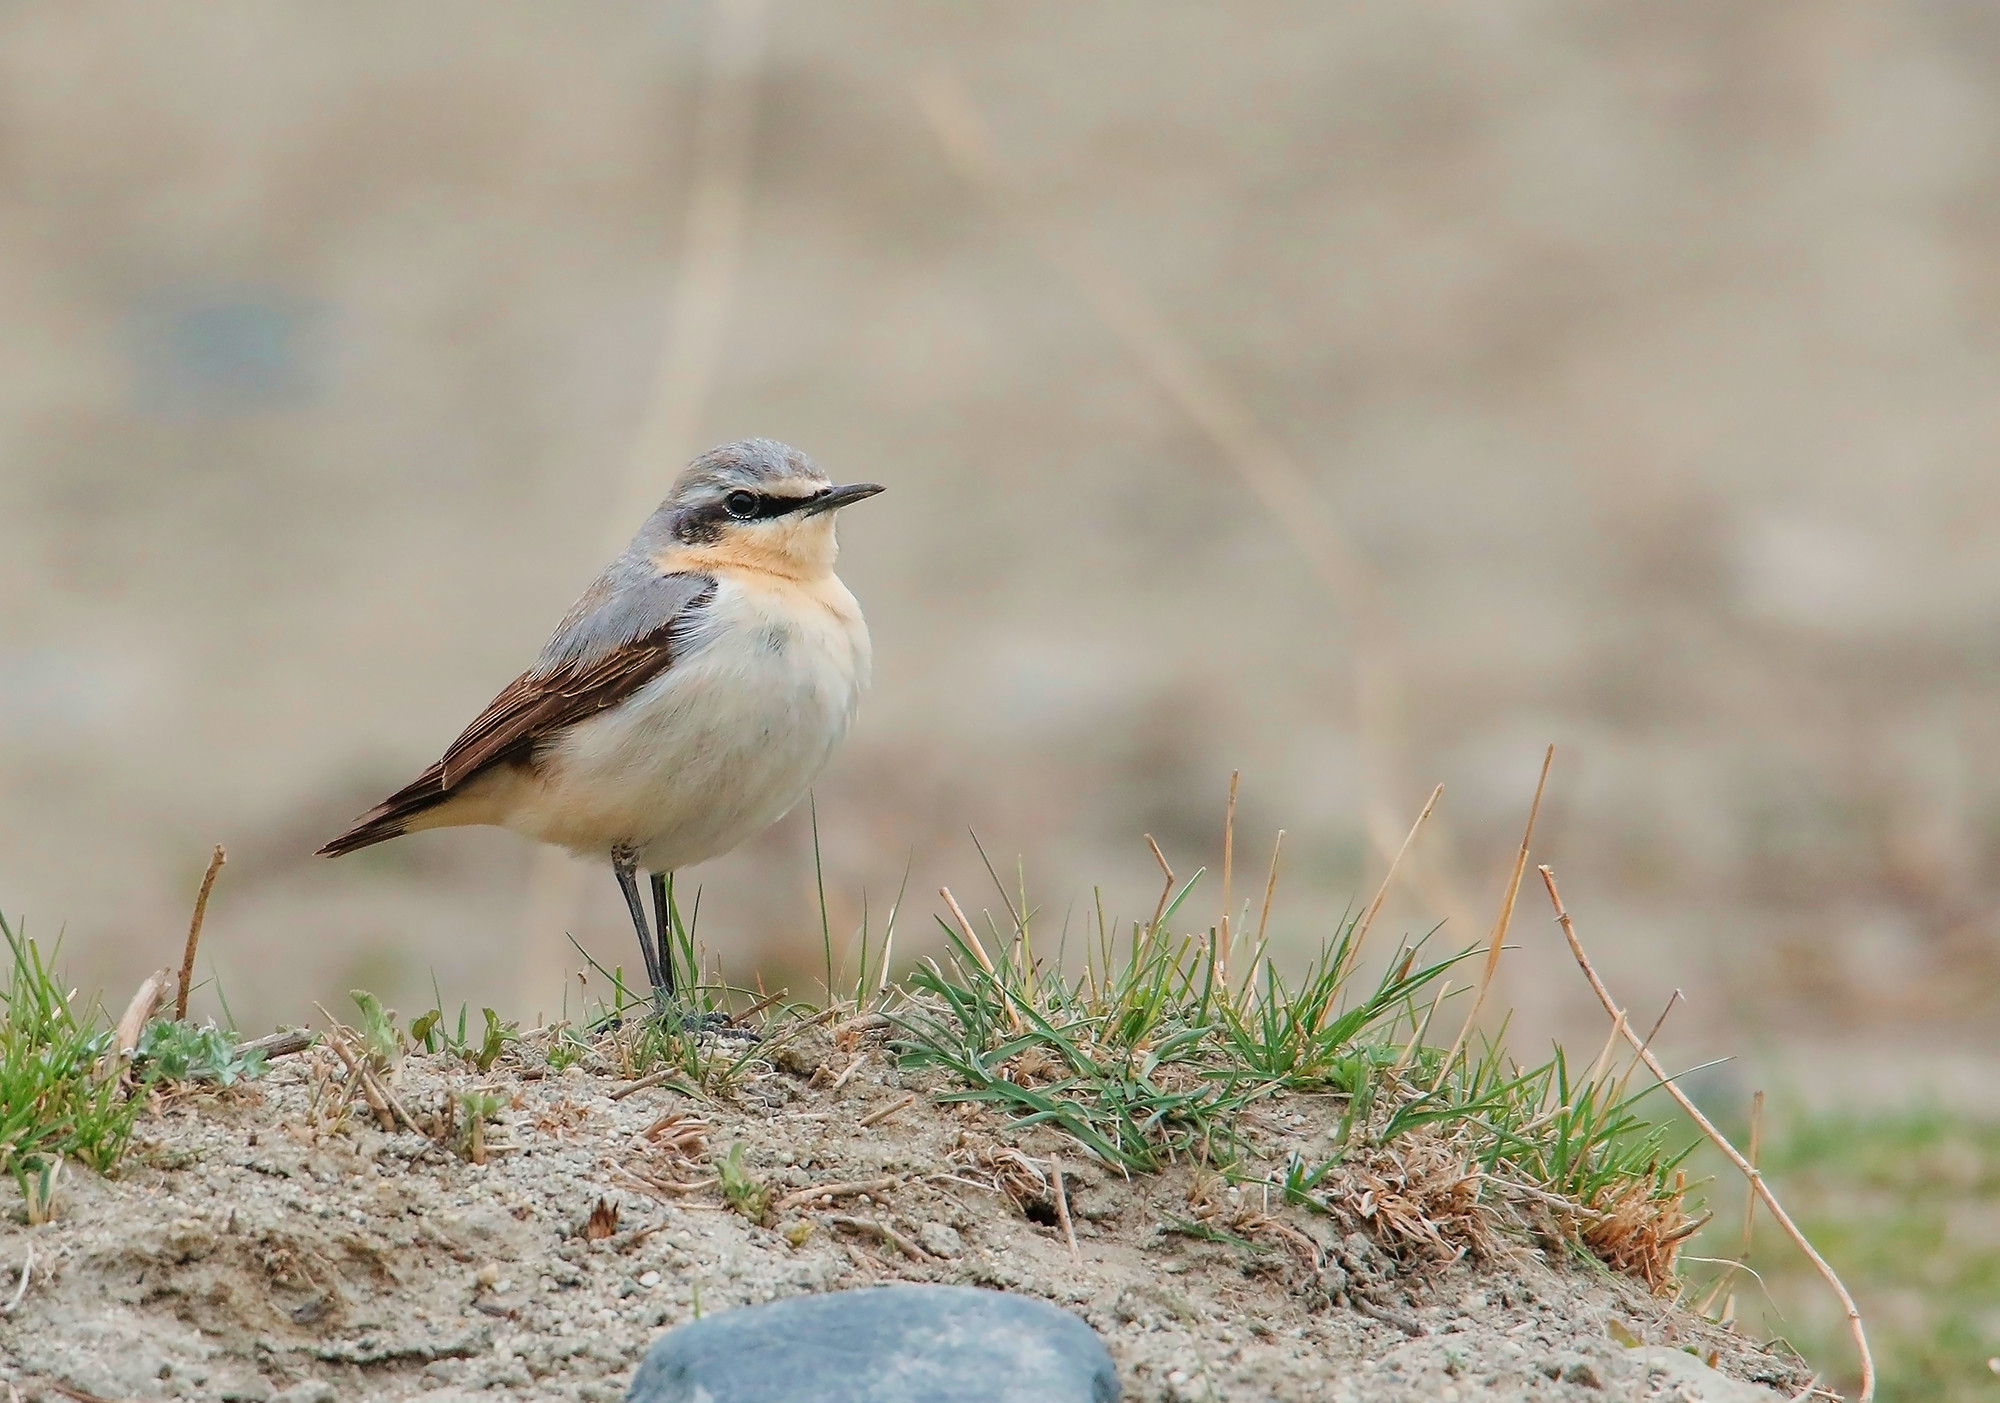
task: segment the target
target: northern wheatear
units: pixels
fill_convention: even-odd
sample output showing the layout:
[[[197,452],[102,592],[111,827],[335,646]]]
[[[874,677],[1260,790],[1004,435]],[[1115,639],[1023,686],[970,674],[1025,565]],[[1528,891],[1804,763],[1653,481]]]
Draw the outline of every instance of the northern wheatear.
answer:
[[[635,927],[653,987],[672,993],[674,974],[667,927],[666,873],[725,853],[783,816],[801,799],[849,727],[871,670],[871,642],[857,601],[836,576],[835,510],[884,490],[871,482],[836,487],[803,453],[771,440],[748,440],[715,449],[693,461],[629,546],[579,599],[529,670],[509,684],[428,769],[319,850],[332,857],[411,832],[448,826],[495,825],[578,853],[609,858]],[[650,933],[635,874],[641,865],[651,872],[656,928]]]

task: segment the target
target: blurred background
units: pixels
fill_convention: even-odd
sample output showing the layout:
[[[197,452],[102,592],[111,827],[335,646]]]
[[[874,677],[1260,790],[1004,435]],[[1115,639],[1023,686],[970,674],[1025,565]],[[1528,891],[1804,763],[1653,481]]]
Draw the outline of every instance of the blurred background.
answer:
[[[32,0],[0,13],[0,903],[111,999],[175,955],[210,844],[229,847],[203,950],[239,1022],[260,1027],[365,985],[411,1008],[442,992],[528,1020],[575,1010],[575,948],[630,965],[630,936],[609,875],[491,831],[428,834],[330,864],[311,850],[430,759],[515,671],[696,450],[757,433],[892,490],[843,519],[843,572],[874,625],[877,684],[816,797],[836,943],[909,883],[899,953],[933,948],[937,886],[997,908],[970,831],[1056,926],[1149,913],[1158,883],[1147,832],[1183,874],[1219,863],[1229,773],[1242,771],[1234,896],[1258,894],[1276,829],[1288,831],[1271,931],[1282,958],[1301,958],[1374,884],[1434,783],[1445,790],[1384,919],[1468,944],[1488,930],[1547,741],[1559,747],[1537,842],[1618,992],[1645,1014],[1687,991],[1663,1042],[1729,1106],[1760,1084],[1796,1105],[2000,1105],[2000,147],[2000,9],[1968,3],[924,6],[840,3],[87,6]],[[737,977],[806,982],[821,963],[811,832],[804,812],[701,871],[701,934]],[[1599,1044],[1603,1023],[1530,888],[1502,976],[1517,1038]]]
[[[229,847],[204,946],[239,1021],[263,1025],[357,985],[557,1017],[577,952],[632,962],[610,876],[491,831],[428,834],[330,864],[312,848],[430,759],[516,670],[696,450],[759,433],[892,491],[843,519],[843,570],[875,629],[877,684],[816,797],[836,941],[908,883],[902,953],[925,949],[938,885],[997,907],[970,830],[1012,883],[1018,860],[1046,924],[1151,911],[1153,833],[1181,872],[1218,865],[1229,773],[1242,771],[1235,896],[1259,892],[1275,830],[1288,831],[1272,930],[1280,952],[1306,951],[1373,885],[1434,783],[1446,790],[1390,911],[1399,930],[1485,935],[1548,741],[1559,748],[1537,843],[1619,991],[1641,1009],[1687,991],[1667,1038],[1688,1059],[1735,1053],[1733,1077],[1844,1099],[1906,1096],[1913,1068],[1940,1098],[1994,1107],[2000,984],[2000,10],[1969,4],[963,6],[718,4],[6,6],[0,33],[0,905],[63,943],[77,980],[119,991],[175,954],[210,843]],[[799,980],[820,965],[810,828],[805,813],[699,872],[702,935],[737,975]],[[1529,891],[1504,976],[1519,1035],[1598,1038],[1602,1019]]]

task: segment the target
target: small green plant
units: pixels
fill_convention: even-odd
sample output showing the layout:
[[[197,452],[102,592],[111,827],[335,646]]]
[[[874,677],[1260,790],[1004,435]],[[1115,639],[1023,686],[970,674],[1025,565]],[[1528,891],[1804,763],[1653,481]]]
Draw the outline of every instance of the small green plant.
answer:
[[[33,1207],[32,1184],[52,1192],[58,1161],[71,1157],[98,1171],[110,1171],[126,1149],[142,1105],[126,1095],[113,1057],[110,1024],[98,1003],[81,1004],[57,980],[37,944],[0,919],[9,961],[7,980],[0,992],[5,1014],[0,1019],[0,1173],[12,1174]]]
[[[350,997],[360,1011],[361,1021],[358,1030],[364,1052],[375,1065],[386,1068],[395,1064],[404,1051],[404,1035],[398,1026],[395,1013],[384,1008],[377,996],[367,990],[350,990]]]
[[[269,1070],[266,1056],[260,1049],[240,1050],[234,1034],[209,1022],[201,1025],[158,1018],[146,1026],[134,1054],[134,1073],[141,1082],[151,1084],[159,1082],[227,1086],[263,1076]]]
[[[489,1088],[472,1088],[458,1091],[453,1099],[460,1130],[458,1149],[461,1156],[476,1164],[484,1164],[487,1158],[486,1125],[494,1120],[509,1103],[506,1097]]]
[[[585,1062],[595,1054],[589,1042],[578,1033],[575,1028],[565,1022],[551,1027],[547,1037],[548,1043],[546,1057],[551,1071],[560,1072]]]
[[[33,1165],[17,1177],[24,1201],[25,1220],[28,1226],[38,1226],[49,1222],[54,1214],[58,1185],[65,1162],[60,1156],[37,1159]]]
[[[715,1164],[724,1195],[731,1208],[752,1223],[762,1226],[768,1224],[772,1215],[772,1191],[743,1164],[744,1147],[740,1142],[732,1145],[727,1155]]]
[[[469,1008],[462,1002],[454,1026],[445,1024],[441,999],[409,1025],[410,1044],[429,1053],[449,1050],[483,1073],[488,1072],[503,1054],[508,1043],[519,1040],[519,1025],[515,1022],[503,1022],[493,1008],[482,1008],[484,1023],[483,1034],[469,1030]]]

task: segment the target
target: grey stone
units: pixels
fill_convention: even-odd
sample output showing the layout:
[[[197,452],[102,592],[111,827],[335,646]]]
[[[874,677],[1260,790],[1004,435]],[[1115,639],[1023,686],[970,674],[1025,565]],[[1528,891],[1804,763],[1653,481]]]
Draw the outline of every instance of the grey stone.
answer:
[[[919,1244],[934,1256],[949,1259],[954,1259],[963,1256],[965,1248],[961,1235],[950,1225],[940,1222],[926,1222],[919,1231]]]
[[[1116,1403],[1120,1395],[1115,1368],[1102,1343],[1079,1317],[1040,1300],[968,1287],[906,1284],[793,1298],[734,1310],[678,1327],[654,1343],[633,1379],[628,1403],[968,1403]]]

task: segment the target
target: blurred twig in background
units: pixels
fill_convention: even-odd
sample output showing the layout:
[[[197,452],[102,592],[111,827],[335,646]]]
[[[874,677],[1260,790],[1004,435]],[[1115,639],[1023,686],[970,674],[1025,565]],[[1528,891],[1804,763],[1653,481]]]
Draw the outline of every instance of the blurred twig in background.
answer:
[[[1284,444],[1255,420],[1233,388],[1163,316],[1148,295],[1113,264],[1097,257],[1041,214],[999,152],[970,94],[955,74],[935,70],[916,83],[916,98],[945,152],[966,180],[1067,280],[1115,337],[1222,454],[1342,608],[1349,622],[1355,681],[1353,720],[1364,776],[1364,816],[1372,844],[1385,858],[1396,852],[1402,744],[1399,647],[1380,581],[1327,513],[1315,482]],[[1452,918],[1469,925],[1470,907],[1461,899],[1443,832],[1432,838],[1442,855],[1413,881],[1425,897]]]

